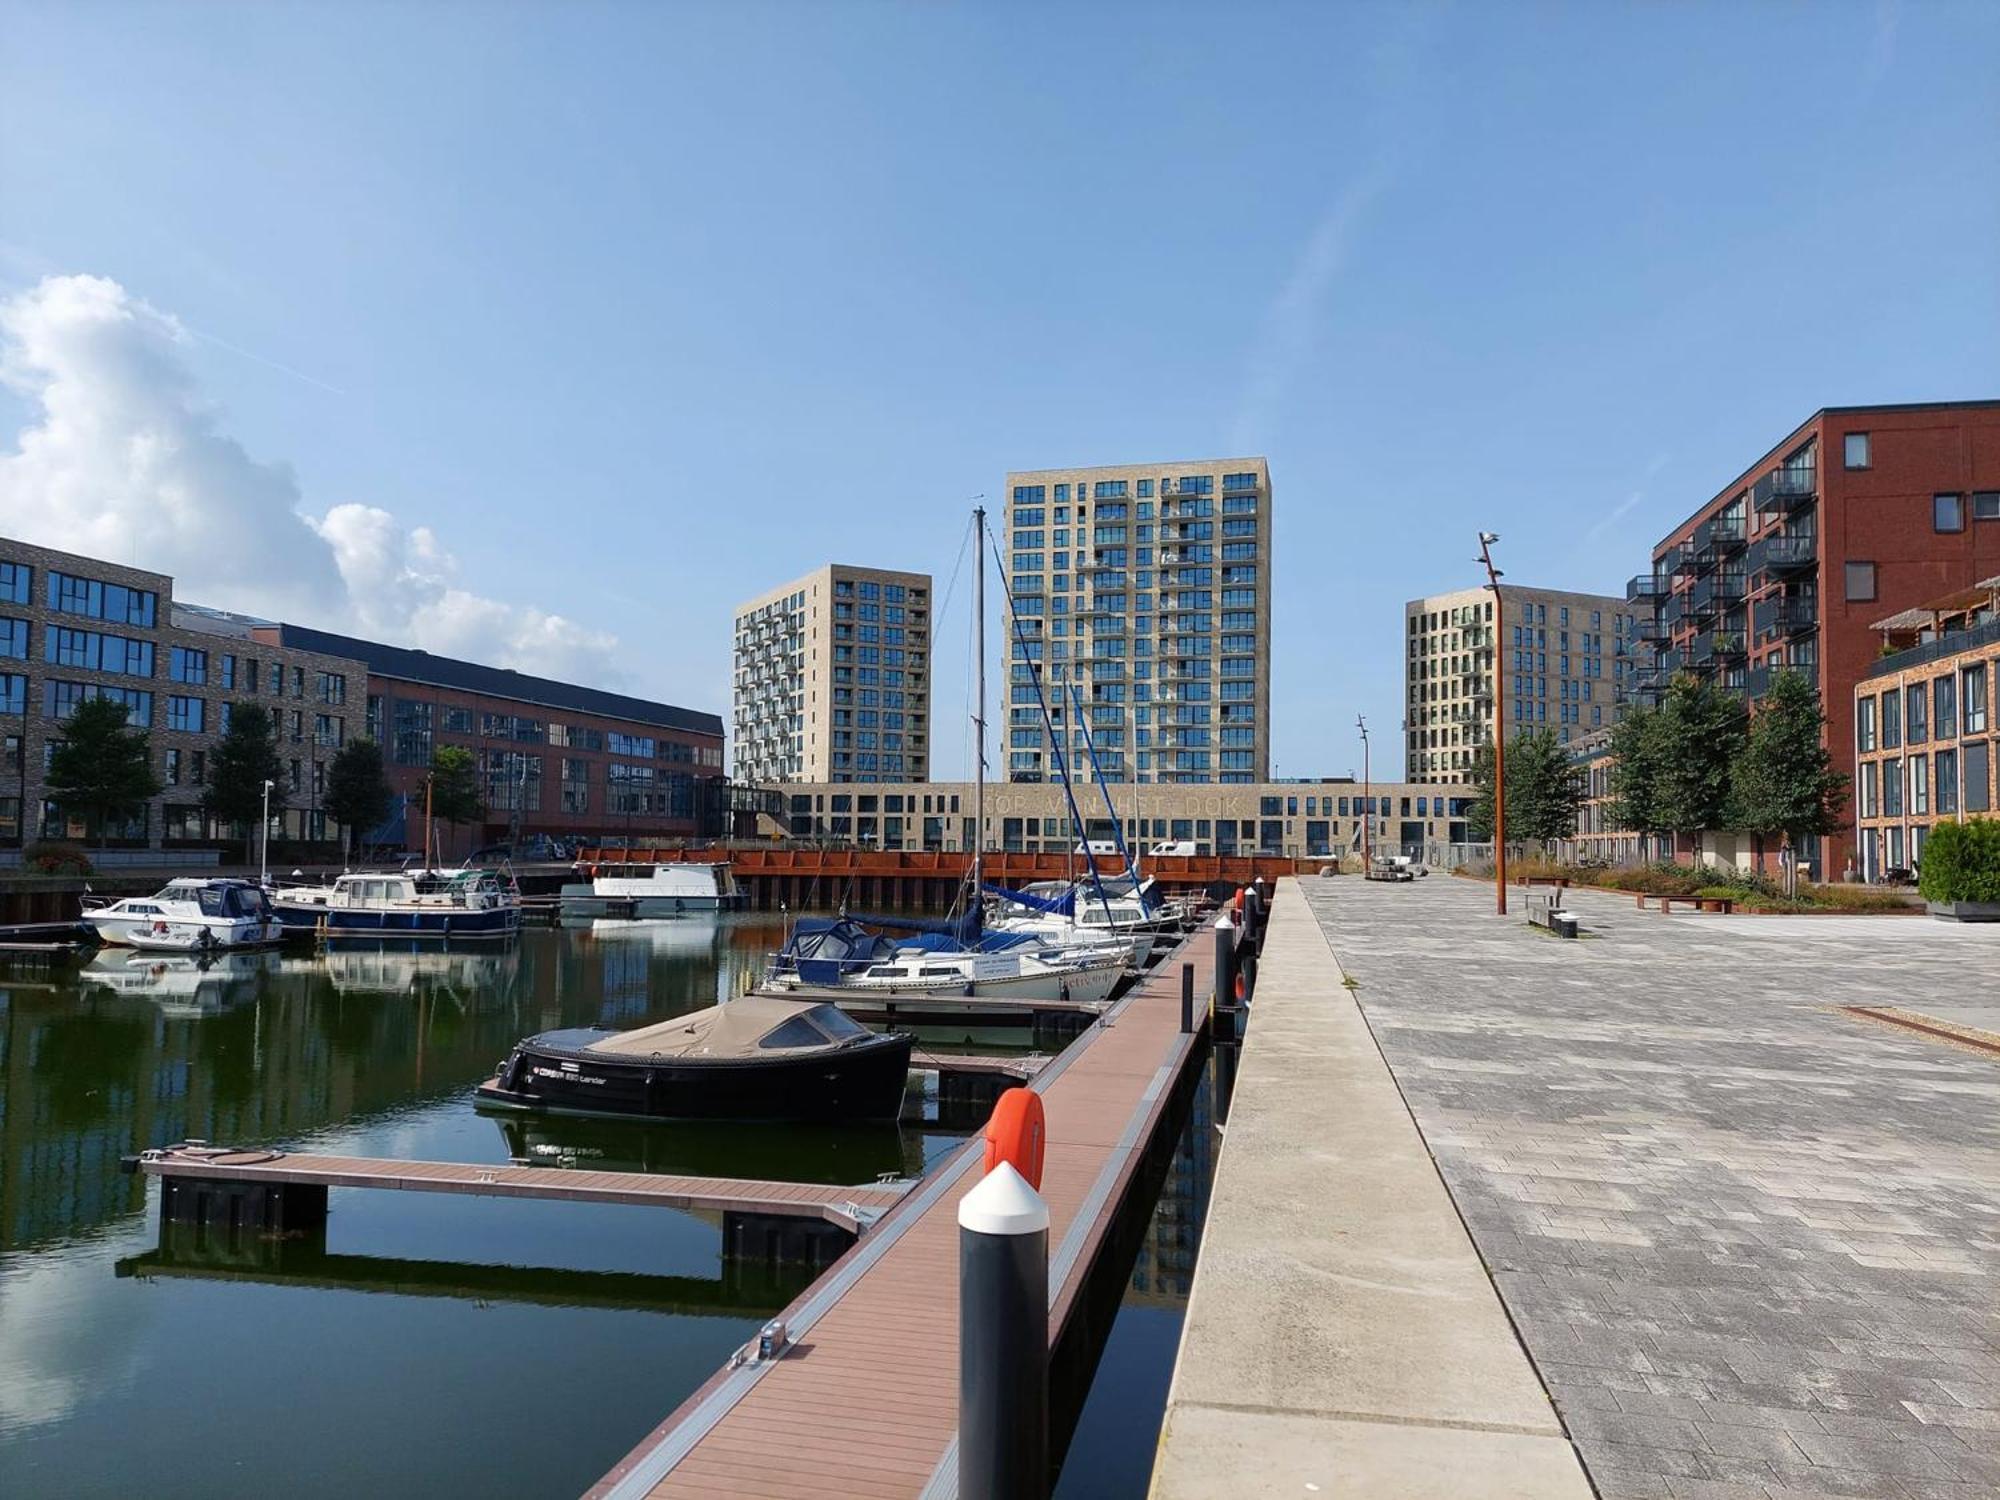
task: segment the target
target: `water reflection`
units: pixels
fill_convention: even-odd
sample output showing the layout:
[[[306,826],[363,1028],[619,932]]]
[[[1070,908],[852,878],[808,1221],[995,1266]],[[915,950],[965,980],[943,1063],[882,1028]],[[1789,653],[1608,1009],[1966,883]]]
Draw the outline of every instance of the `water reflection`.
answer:
[[[316,1134],[471,1090],[523,1034],[565,1026],[642,1024],[713,1004],[745,983],[770,945],[769,924],[731,924],[725,942],[710,921],[704,937],[530,931],[505,949],[472,951],[342,945],[330,951],[222,955],[211,961],[107,951],[73,973],[26,981],[0,975],[0,1250],[36,1245],[101,1226],[143,1204],[143,1184],[118,1172],[120,1156],[188,1136],[239,1143],[301,1143]]]

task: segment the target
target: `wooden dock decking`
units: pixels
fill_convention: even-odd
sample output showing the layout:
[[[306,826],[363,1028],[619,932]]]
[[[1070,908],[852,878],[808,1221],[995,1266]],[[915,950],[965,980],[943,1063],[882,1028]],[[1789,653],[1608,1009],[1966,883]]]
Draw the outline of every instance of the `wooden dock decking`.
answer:
[[[591,1497],[809,1497],[814,1500],[955,1496],[958,1383],[958,1201],[977,1179],[983,1144],[974,1139],[937,1166],[851,1250],[781,1313],[793,1345],[784,1357],[720,1370],[590,1490]],[[1180,1032],[1180,966],[1192,962],[1203,1011],[1211,984],[1213,941],[1205,927],[1165,960],[1028,1085],[1043,1095],[1048,1119],[1043,1194],[1050,1208],[1050,1337],[1059,1337],[1122,1197],[1200,1038]]]
[[[185,1146],[145,1153],[136,1159],[136,1170],[150,1176],[205,1181],[383,1189],[637,1205],[822,1220],[854,1233],[896,1205],[910,1189],[908,1184],[833,1185],[508,1165],[488,1165],[312,1155],[260,1150],[225,1151]]]

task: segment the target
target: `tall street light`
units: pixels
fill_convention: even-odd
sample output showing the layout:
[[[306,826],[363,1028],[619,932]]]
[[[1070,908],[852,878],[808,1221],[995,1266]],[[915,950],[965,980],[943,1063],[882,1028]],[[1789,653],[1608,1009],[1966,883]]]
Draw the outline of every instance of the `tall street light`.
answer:
[[[1371,862],[1372,839],[1371,835],[1374,816],[1368,734],[1365,722],[1365,715],[1357,715],[1357,724],[1364,750],[1364,788],[1362,834],[1362,854],[1365,874]]]
[[[260,852],[260,887],[268,884],[269,801],[275,783],[271,780],[267,779],[262,782],[262,810]]]
[[[1507,915],[1507,875],[1504,800],[1505,732],[1502,656],[1497,633],[1504,623],[1504,610],[1499,580],[1504,574],[1493,565],[1489,547],[1500,540],[1498,534],[1483,531],[1478,534],[1482,554],[1479,560],[1485,569],[1494,604],[1491,644],[1493,656],[1494,786],[1493,793],[1497,915]]]

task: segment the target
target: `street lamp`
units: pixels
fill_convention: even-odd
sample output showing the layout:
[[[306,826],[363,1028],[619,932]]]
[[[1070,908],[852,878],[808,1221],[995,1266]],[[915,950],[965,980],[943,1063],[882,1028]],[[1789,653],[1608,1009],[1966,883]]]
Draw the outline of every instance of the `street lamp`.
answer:
[[[1371,861],[1372,840],[1371,836],[1374,817],[1369,742],[1364,715],[1357,715],[1357,723],[1364,750],[1364,788],[1362,834],[1362,856],[1365,875]]]
[[[275,783],[271,780],[267,779],[262,782],[262,809],[260,851],[260,887],[268,884],[269,801]]]
[[[1499,580],[1504,574],[1493,565],[1489,547],[1500,540],[1499,534],[1482,531],[1478,534],[1481,550],[1480,562],[1486,570],[1495,608],[1492,641],[1493,665],[1492,669],[1494,741],[1494,826],[1497,914],[1504,917],[1507,913],[1507,882],[1504,801],[1505,728],[1501,649],[1498,644],[1498,631],[1504,624],[1504,610]]]

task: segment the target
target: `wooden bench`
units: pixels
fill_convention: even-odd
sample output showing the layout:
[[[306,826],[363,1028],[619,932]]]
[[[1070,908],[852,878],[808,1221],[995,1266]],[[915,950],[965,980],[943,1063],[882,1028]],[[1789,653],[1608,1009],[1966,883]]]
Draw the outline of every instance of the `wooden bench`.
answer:
[[[1678,894],[1650,896],[1643,892],[1636,895],[1637,909],[1645,910],[1649,899],[1657,901],[1660,914],[1667,914],[1675,903],[1688,906],[1698,911],[1725,915],[1733,912],[1734,900],[1730,898]]]
[[[1521,878],[1521,884],[1527,888],[1542,886],[1552,887],[1560,892],[1568,889],[1571,880],[1566,876],[1552,876],[1526,875]]]
[[[1562,909],[1560,895],[1531,891],[1527,898],[1527,913],[1529,923],[1549,930],[1559,937],[1572,939],[1580,935],[1576,916]]]

